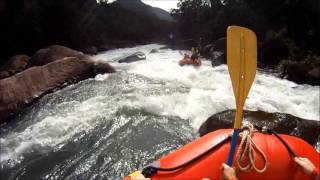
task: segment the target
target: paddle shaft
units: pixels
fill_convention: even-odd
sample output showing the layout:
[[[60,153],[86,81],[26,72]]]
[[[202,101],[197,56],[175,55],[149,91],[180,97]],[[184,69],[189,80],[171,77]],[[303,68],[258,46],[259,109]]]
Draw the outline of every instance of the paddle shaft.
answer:
[[[234,123],[234,128],[231,143],[231,145],[228,157],[227,164],[232,167],[233,162],[233,158],[235,151],[237,142],[239,135],[239,130],[241,126],[242,119],[243,113],[243,107],[247,96],[245,90],[245,84],[246,80],[245,75],[246,68],[245,53],[245,46],[244,42],[245,42],[243,31],[240,34],[240,63],[239,61],[240,69],[239,73],[237,77],[237,79],[231,79],[233,80],[237,80],[238,82],[238,87],[232,87],[238,89],[237,94],[235,94],[236,100],[236,111]]]

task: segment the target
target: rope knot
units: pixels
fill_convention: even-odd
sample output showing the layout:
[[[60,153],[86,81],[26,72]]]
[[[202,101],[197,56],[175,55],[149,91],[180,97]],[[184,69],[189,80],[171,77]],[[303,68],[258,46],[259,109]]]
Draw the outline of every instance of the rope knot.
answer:
[[[243,130],[240,134],[241,140],[236,156],[236,157],[238,168],[242,171],[250,172],[253,168],[257,173],[262,173],[266,170],[268,165],[268,161],[266,156],[264,152],[253,142],[252,137],[254,132],[256,132],[256,131],[251,123],[246,124],[248,125],[243,126]],[[256,165],[256,155],[255,150],[262,157],[263,161],[263,167],[259,169]]]

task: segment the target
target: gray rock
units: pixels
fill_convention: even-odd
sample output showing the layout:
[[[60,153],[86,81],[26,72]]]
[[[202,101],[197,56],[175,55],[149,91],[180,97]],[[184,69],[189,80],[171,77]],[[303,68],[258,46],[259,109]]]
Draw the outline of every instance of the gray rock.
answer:
[[[0,79],[2,79],[11,76],[24,70],[27,66],[28,62],[30,58],[29,56],[25,55],[16,55],[12,57],[11,58],[5,65],[0,68]]]
[[[94,46],[89,46],[91,47],[84,48],[82,51],[83,53],[91,55],[96,55],[98,53],[98,49]]]
[[[244,121],[248,121],[255,125],[262,127],[265,126],[269,129],[271,129],[279,133],[292,135],[297,136],[305,140],[314,146],[320,138],[320,122],[316,120],[308,120],[300,118],[294,116],[289,114],[279,113],[269,113],[261,111],[245,111],[244,116]],[[206,120],[201,126],[199,130],[200,135],[202,136],[210,132],[214,131],[218,129],[231,128],[233,127],[233,123],[235,112],[234,110],[228,110],[213,115]]]
[[[93,77],[98,73],[110,73],[115,71],[109,64],[100,62],[95,62],[90,59],[80,59],[76,57],[66,57],[41,66],[35,66],[13,76],[0,80],[0,123],[15,115],[24,108],[37,99],[48,93],[66,86],[72,83],[75,83],[88,78]]]
[[[79,59],[86,58],[86,57],[82,52],[71,49],[70,48],[58,45],[53,45],[45,49],[41,49],[36,52],[31,58],[29,62],[28,67],[36,66],[40,66],[45,65],[56,60],[58,60],[65,57],[76,57]]]
[[[144,53],[140,52],[136,52],[136,53],[130,55],[123,58],[118,61],[120,63],[129,63],[142,60],[146,60],[146,57]]]
[[[315,67],[310,70],[308,72],[306,76],[307,79],[306,80],[308,84],[315,85],[320,85],[320,67]]]
[[[152,53],[158,53],[160,51],[157,49],[153,49],[150,51],[150,55]]]

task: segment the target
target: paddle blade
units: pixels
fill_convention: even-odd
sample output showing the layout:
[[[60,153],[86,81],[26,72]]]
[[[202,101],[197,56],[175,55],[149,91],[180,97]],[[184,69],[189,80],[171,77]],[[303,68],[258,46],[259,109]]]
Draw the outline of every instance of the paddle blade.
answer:
[[[229,73],[231,78],[234,95],[235,95],[237,111],[236,116],[234,128],[241,128],[242,115],[243,107],[251,86],[255,77],[257,64],[257,41],[255,33],[249,29],[237,26],[229,26],[227,30],[227,62]]]

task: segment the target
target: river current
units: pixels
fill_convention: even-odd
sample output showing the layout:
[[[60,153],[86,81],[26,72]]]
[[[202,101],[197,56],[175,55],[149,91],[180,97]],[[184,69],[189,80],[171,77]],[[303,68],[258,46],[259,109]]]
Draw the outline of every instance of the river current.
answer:
[[[139,169],[168,153],[198,137],[197,131],[200,126],[209,116],[222,111],[235,108],[234,98],[226,64],[212,68],[210,61],[203,61],[203,66],[196,68],[189,66],[180,67],[177,62],[183,58],[182,52],[169,49],[161,49],[161,45],[152,44],[130,48],[118,49],[105,52],[93,57],[96,60],[107,61],[116,68],[117,73],[111,74],[100,74],[95,77],[67,87],[54,93],[46,95],[18,115],[11,123],[2,125],[0,139],[1,147],[0,151],[1,179],[119,179],[132,171]],[[319,105],[320,99],[319,86],[301,85],[258,71],[257,75],[246,102],[245,109],[250,110],[262,110],[268,112],[279,112],[291,114],[302,118],[319,120]],[[146,54],[146,60],[127,64],[117,63],[118,58],[140,51]],[[157,53],[149,53],[153,49],[158,49]]]

